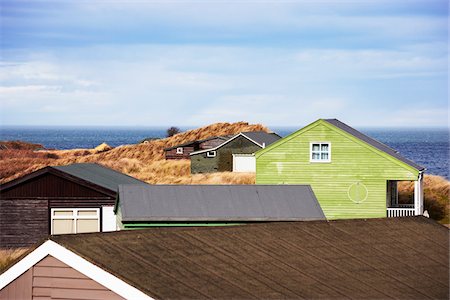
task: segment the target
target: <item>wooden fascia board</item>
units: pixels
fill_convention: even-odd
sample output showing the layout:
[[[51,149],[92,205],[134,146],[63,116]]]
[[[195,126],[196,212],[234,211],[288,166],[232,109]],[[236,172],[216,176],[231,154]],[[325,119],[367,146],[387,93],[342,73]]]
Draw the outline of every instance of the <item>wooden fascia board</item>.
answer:
[[[227,144],[233,140],[239,137],[239,136],[243,136],[241,132],[233,137],[227,140],[223,143],[213,148],[197,151],[190,153],[190,157],[191,156],[199,154],[204,153],[211,151],[215,151],[223,146]]]
[[[412,172],[413,174],[417,173],[417,177],[420,171],[409,165],[403,162],[383,151],[369,144],[364,141],[359,139],[343,130],[329,123],[322,119],[316,121],[294,132],[282,139],[265,148],[260,150],[255,153],[256,159],[268,151],[269,151],[285,143],[309,130],[321,124],[327,127],[359,144],[385,158]]]
[[[50,172],[51,167],[49,166],[46,167],[42,168],[25,175],[17,178],[5,183],[0,185],[0,193],[25,182],[33,179]]]
[[[66,173],[63,171],[52,168],[51,167],[50,173],[54,175],[59,176],[66,179],[86,187],[96,191],[107,195],[114,198],[116,197],[116,191],[113,191],[107,188],[102,187],[96,184],[73,175]]]
[[[370,150],[375,153],[399,165],[400,166],[405,168],[410,171],[417,176],[420,172],[421,171],[401,161],[387,153],[373,146],[366,142],[339,128],[327,122],[323,122],[322,124],[327,127],[342,135],[359,144]]]
[[[260,150],[255,153],[255,157],[257,158],[259,157],[268,151],[269,151],[279,146],[280,146],[294,138],[308,130],[318,125],[324,121],[320,119],[298,130],[279,140],[273,143],[267,147]]]
[[[236,139],[240,136],[244,137],[245,138],[256,145],[262,148],[262,145],[261,145],[255,141],[246,136],[246,135],[242,132],[227,140],[223,143],[213,148],[197,151],[190,153],[190,157],[191,156],[199,154],[204,153],[211,151],[216,151],[230,142]]]
[[[41,169],[35,171],[31,173],[18,178],[12,180],[4,184],[0,185],[0,193],[4,191],[8,190],[16,186],[46,174],[51,174],[63,178],[91,189],[104,194],[110,197],[116,197],[116,192],[103,187],[97,185],[93,183],[82,179],[64,172],[56,169],[50,166],[48,166]]]
[[[264,148],[262,144],[260,144],[249,137],[244,134],[246,133],[241,133],[242,136],[246,138],[250,141],[254,143],[256,145],[262,148]]]

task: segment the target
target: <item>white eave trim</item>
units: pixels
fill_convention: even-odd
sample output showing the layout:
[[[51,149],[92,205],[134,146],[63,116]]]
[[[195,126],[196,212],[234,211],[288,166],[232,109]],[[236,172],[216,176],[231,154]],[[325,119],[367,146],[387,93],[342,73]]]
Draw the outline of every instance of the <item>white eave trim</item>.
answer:
[[[91,263],[85,259],[60,245],[50,240],[48,240],[30,253],[2,274],[0,276],[0,290],[2,289],[40,261],[47,256],[50,255],[90,278],[117,294],[126,299],[154,299],[115,276],[99,267]]]
[[[242,132],[229,139],[223,143],[213,148],[203,150],[192,152],[190,154],[191,156],[194,155],[207,152],[210,151],[215,151],[233,140],[240,136],[242,136],[244,137],[258,146],[262,148],[266,148],[264,146],[251,139],[243,133]]]

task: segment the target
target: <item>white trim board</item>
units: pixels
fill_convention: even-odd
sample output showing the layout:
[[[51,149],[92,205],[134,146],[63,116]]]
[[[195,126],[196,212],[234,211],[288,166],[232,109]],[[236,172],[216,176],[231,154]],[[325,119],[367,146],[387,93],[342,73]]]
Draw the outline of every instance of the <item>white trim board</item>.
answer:
[[[223,143],[213,148],[203,150],[192,152],[190,154],[191,156],[194,155],[207,152],[210,151],[215,151],[223,146],[228,143],[240,136],[242,136],[244,137],[255,144],[256,145],[262,148],[265,148],[265,145],[262,145],[253,140],[241,132],[242,133],[240,133],[229,139]]]
[[[2,289],[40,261],[47,256],[50,255],[90,278],[117,294],[126,299],[154,299],[110,273],[95,265],[80,256],[58,244],[50,240],[48,240],[30,253],[2,274],[0,276],[0,290]]]

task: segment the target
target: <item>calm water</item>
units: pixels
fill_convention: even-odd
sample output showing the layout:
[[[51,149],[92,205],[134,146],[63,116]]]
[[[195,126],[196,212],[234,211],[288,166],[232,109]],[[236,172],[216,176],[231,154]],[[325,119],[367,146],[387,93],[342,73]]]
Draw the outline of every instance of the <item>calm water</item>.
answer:
[[[150,127],[148,128],[88,127],[4,127],[0,131],[0,140],[20,140],[42,144],[47,148],[63,149],[82,148],[92,148],[104,142],[112,146],[137,143],[143,139],[149,137],[159,138],[164,137],[166,128]],[[449,133],[448,129],[359,129],[364,133],[397,150],[404,156],[427,168],[427,173],[440,175],[450,179],[449,172]],[[281,136],[285,136],[299,128],[271,128]],[[181,128],[185,130],[189,128]]]

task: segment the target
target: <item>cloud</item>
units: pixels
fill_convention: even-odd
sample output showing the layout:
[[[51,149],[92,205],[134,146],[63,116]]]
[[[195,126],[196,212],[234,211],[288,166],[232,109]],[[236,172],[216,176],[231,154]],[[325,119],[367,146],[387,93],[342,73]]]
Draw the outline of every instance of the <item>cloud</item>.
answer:
[[[447,109],[448,39],[446,1],[403,0],[399,1],[285,1],[279,2],[233,1],[177,1],[164,2],[146,1],[2,1],[2,62],[0,66],[2,122],[6,124],[127,125],[201,125],[212,122],[245,120],[272,125],[304,124],[319,117],[337,117],[360,126],[377,124],[415,125],[416,119],[446,125],[441,114],[432,120],[433,112]],[[421,106],[426,101],[430,113]]]
[[[402,103],[398,101],[407,95],[412,105],[422,102],[422,94],[427,90],[434,90],[438,98],[442,98],[440,82],[433,79],[445,76],[445,65],[440,53],[431,55],[426,51],[407,47],[401,51],[369,50],[307,49],[302,50],[269,48],[206,46],[162,46],[133,45],[129,46],[98,46],[91,48],[68,48],[64,53],[34,54],[29,60],[5,62],[1,65],[3,84],[0,91],[5,96],[1,108],[7,112],[4,122],[17,124],[21,119],[30,122],[75,125],[99,124],[108,125],[201,125],[218,121],[235,121],[244,120],[272,125],[304,124],[317,118],[328,117],[338,117],[359,122],[357,116],[383,105],[390,110],[400,109]],[[416,92],[400,89],[411,80],[432,80]],[[414,118],[405,116],[402,124],[415,124]],[[371,118],[364,118],[361,125],[372,124]],[[377,88],[381,83],[384,89]],[[379,115],[386,116],[381,110]]]

